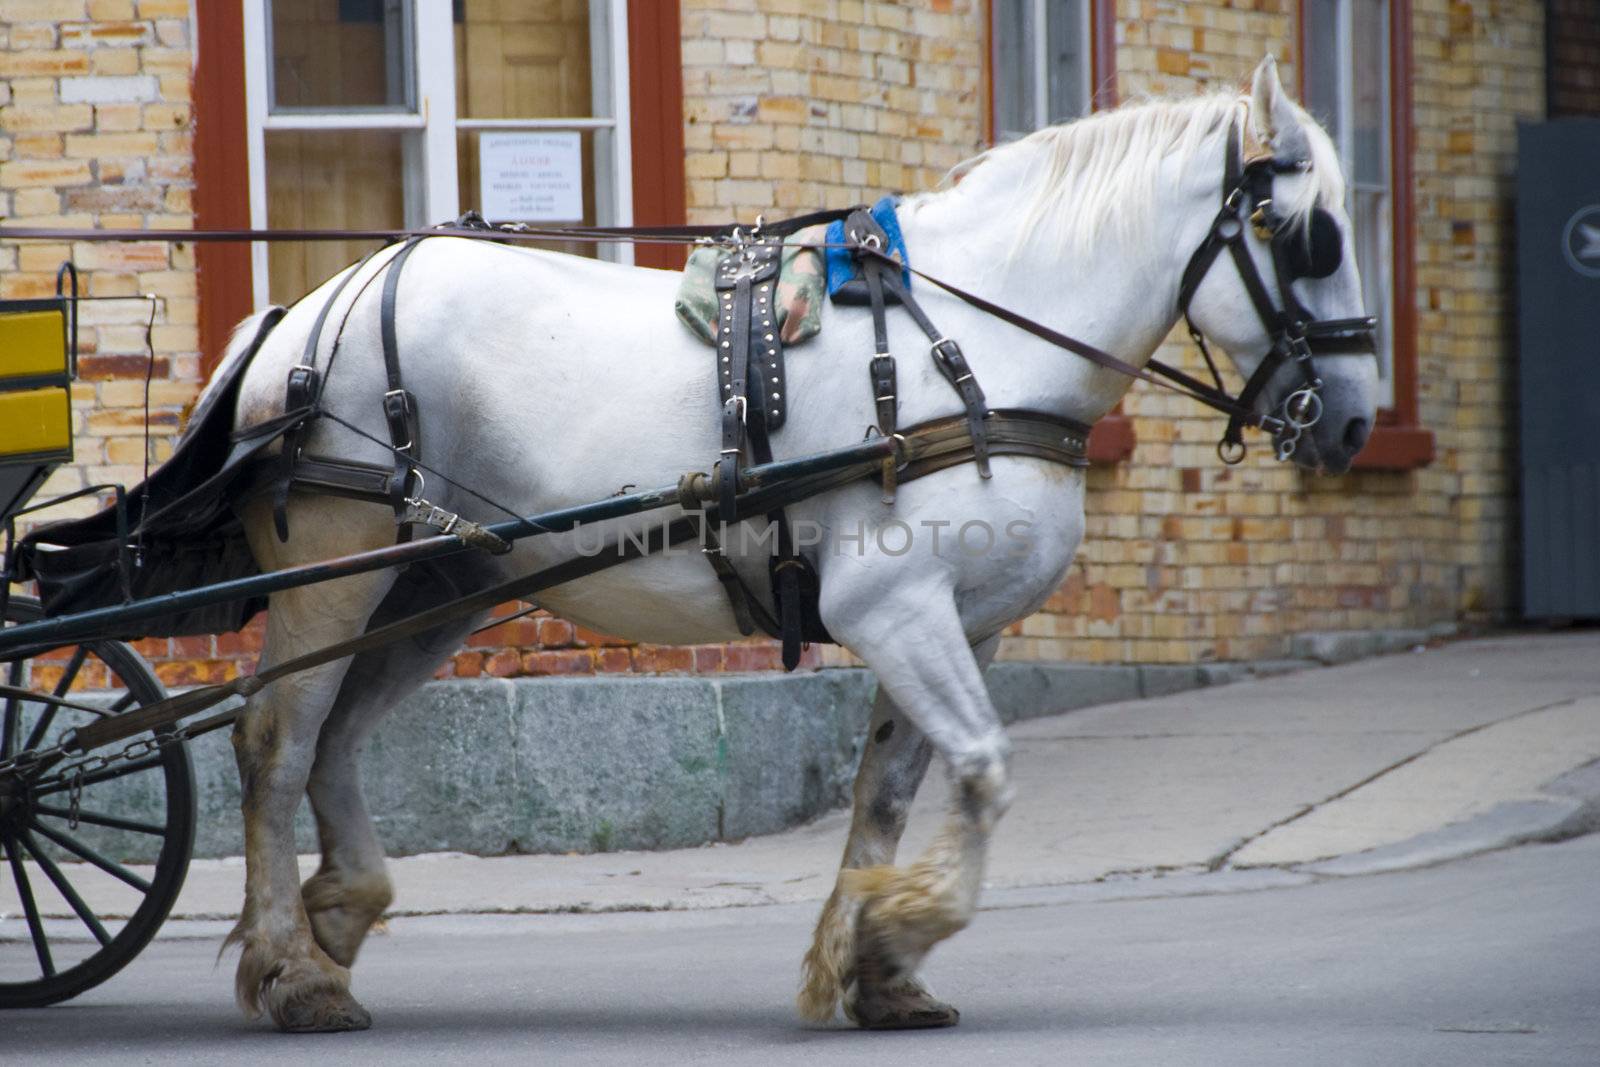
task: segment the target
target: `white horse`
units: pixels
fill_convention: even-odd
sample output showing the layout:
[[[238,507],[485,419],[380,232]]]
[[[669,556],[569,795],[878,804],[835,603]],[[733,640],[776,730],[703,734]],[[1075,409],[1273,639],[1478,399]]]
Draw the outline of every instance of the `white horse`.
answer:
[[[806,960],[802,1012],[828,1019],[840,1001],[863,1026],[944,1025],[956,1019],[914,977],[926,952],[969,922],[976,905],[989,834],[1009,804],[1007,744],[981,677],[1005,627],[1039,608],[1063,578],[1084,530],[1082,471],[1038,459],[998,455],[987,481],[969,463],[905,484],[891,506],[869,481],[834,490],[788,509],[822,537],[808,552],[819,576],[821,621],[877,674],[879,685],[842,872]],[[688,470],[706,469],[719,451],[717,383],[708,350],[673,320],[675,274],[445,237],[418,246],[399,286],[398,342],[407,386],[420,398],[424,462],[523,514],[604,498],[625,485],[666,485]],[[1275,178],[1276,207],[1295,223],[1318,206],[1333,214],[1345,244],[1342,268],[1327,278],[1297,284],[1298,297],[1321,319],[1362,314],[1339,168],[1329,139],[1284,92],[1270,58],[1257,69],[1248,97],[1217,96],[1134,105],[1000,146],[962,168],[958,184],[906,200],[899,214],[913,264],[1140,365],[1174,326],[1180,273],[1218,211],[1227,137],[1313,165]],[[236,990],[241,1007],[288,1030],[358,1029],[371,1021],[350,992],[350,964],[393,895],[357,777],[355,754],[381,716],[432,674],[478,620],[466,620],[381,651],[368,652],[273,683],[250,699],[233,735],[243,787],[247,867]],[[510,555],[457,557],[448,568],[364,574],[272,596],[264,662],[278,662],[467,589],[477,589],[578,554],[578,533],[525,540]],[[722,586],[697,551],[636,560],[540,595],[549,610],[600,631],[658,644],[720,642],[740,637]],[[918,283],[923,307],[964,349],[992,407],[1032,409],[1092,423],[1116,404],[1129,382]],[[866,309],[836,307],[823,334],[788,359],[788,424],[773,439],[781,457],[850,444],[876,421],[866,371],[872,336]],[[280,544],[265,500],[246,505],[246,528],[260,567],[278,568],[392,543],[393,515],[370,503],[296,493],[288,505],[290,540]],[[378,289],[358,282],[344,289],[329,321],[348,316],[323,405],[384,440]],[[1374,420],[1375,360],[1363,356],[1319,360],[1325,412],[1293,458],[1302,467],[1343,471]],[[236,424],[251,425],[284,410],[284,384],[335,281],[293,309],[269,337],[243,379]],[[1247,377],[1263,357],[1267,335],[1226,255],[1197,291],[1192,318]],[[902,427],[961,411],[907,317],[891,312],[891,349],[898,354]],[[936,752],[955,783],[949,820],[929,851],[908,867],[890,867],[912,795]],[[890,519],[919,532],[971,520],[1030,531],[1029,554],[955,552],[927,537],[875,539]],[[385,464],[386,450],[324,419],[305,442],[310,453]],[[291,818],[308,792],[320,837],[322,866],[302,887],[297,874]],[[500,519],[478,500],[430,478],[430,499],[480,520]],[[751,589],[767,590],[767,559],[757,550],[735,561]],[[1286,368],[1258,401],[1276,411],[1299,380]],[[1251,253],[1271,279],[1268,245],[1250,237]],[[254,329],[247,320],[229,351],[235,358]],[[642,529],[650,519],[609,522],[607,530]]]

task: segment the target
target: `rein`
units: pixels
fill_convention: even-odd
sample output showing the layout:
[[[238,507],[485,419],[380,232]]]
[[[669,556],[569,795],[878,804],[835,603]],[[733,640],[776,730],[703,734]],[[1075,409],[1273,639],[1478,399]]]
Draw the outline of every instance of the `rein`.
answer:
[[[786,236],[815,225],[846,219],[858,208],[824,210],[770,223],[759,218],[752,228],[736,224],[622,227],[536,227],[523,224],[486,224],[471,213],[456,222],[429,228],[379,229],[219,229],[193,230],[0,227],[0,239],[103,242],[134,241],[227,243],[238,242],[382,240],[390,243],[428,237],[455,237],[474,240],[511,241],[567,240],[594,243],[725,244],[765,235]],[[1230,424],[1251,425],[1276,435],[1288,427],[1283,419],[1253,412],[1244,394],[1235,400],[1219,384],[1212,386],[1158,359],[1151,359],[1146,370],[976,294],[889,257],[882,249],[858,243],[807,242],[790,246],[818,250],[844,248],[910,272],[977,309],[1115,373],[1178,393],[1230,417]]]

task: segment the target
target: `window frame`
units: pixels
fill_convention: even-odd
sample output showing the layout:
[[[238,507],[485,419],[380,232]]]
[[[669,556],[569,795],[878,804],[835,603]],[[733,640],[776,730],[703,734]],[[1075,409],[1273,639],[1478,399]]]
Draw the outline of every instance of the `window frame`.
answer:
[[[458,176],[458,131],[593,131],[598,137],[609,134],[610,144],[595,154],[597,225],[632,225],[627,0],[590,0],[592,70],[597,111],[609,104],[610,115],[511,119],[470,119],[458,116],[452,4],[407,0],[404,8],[409,29],[411,107],[273,108],[272,93],[270,0],[244,0],[244,34],[251,226],[265,229],[269,223],[265,136],[270,132],[395,130],[403,133],[406,226],[419,227],[457,217],[463,208]],[[256,241],[252,249],[255,307],[268,306],[268,246]],[[631,264],[632,245],[617,243],[599,248],[603,257]]]
[[[1118,104],[1114,0],[1086,0],[1085,14],[1089,36],[1089,98],[1091,112],[1112,108]],[[1132,419],[1122,412],[1120,404],[1095,424],[1087,440],[1087,458],[1097,466],[1116,464],[1130,459],[1138,442]],[[993,67],[995,12],[993,0],[984,0],[985,46],[983,50],[984,80],[987,92],[987,102],[983,114],[985,143],[994,145],[997,128],[996,87]]]
[[[1408,470],[1428,465],[1435,457],[1434,433],[1420,425],[1417,385],[1417,347],[1415,269],[1416,234],[1414,209],[1413,152],[1414,143],[1412,90],[1413,52],[1410,0],[1389,0],[1389,140],[1391,236],[1390,259],[1392,405],[1379,410],[1373,433],[1353,464],[1359,470]],[[1310,46],[1306,0],[1297,0],[1298,88],[1301,100],[1306,97],[1306,57]]]
[[[630,186],[617,199],[617,215],[640,225],[676,225],[686,221],[680,0],[610,0],[613,27],[610,62],[626,78],[615,92],[613,116],[620,121],[615,155],[626,162]],[[251,188],[239,175],[252,172],[245,68],[251,60],[246,44],[247,3],[219,1],[196,10],[196,57],[194,78],[196,227],[207,229],[237,229],[252,226]],[[233,327],[256,307],[256,268],[250,243],[204,242],[196,248],[202,372],[214,369]],[[453,85],[439,100],[447,101],[451,122],[434,124],[432,135],[449,142],[449,153],[424,145],[440,171],[426,183],[437,190],[455,186],[455,98]],[[633,261],[639,265],[677,269],[683,260],[680,247],[647,244],[634,250]],[[442,9],[448,21],[450,4],[420,4],[418,20],[429,19],[429,8]],[[430,35],[449,43],[454,32]],[[418,32],[418,47],[427,47],[428,36]],[[256,61],[264,64],[266,55],[258,50]],[[427,125],[413,121],[412,126],[428,131]]]
[[[1089,38],[1086,94],[1090,112],[1116,106],[1117,98],[1115,52],[1115,23],[1114,0],[1084,0],[1084,14],[1081,26]],[[987,144],[994,144],[998,133],[997,90],[994,68],[995,34],[995,0],[984,0],[985,46],[983,52],[983,73],[987,91],[987,105],[984,112],[984,139]],[[1036,118],[1048,105],[1048,79],[1042,65],[1034,72]],[[1048,45],[1048,33],[1040,33],[1034,58],[1036,62],[1046,57]],[[1034,0],[1036,8],[1043,11],[1043,0]]]

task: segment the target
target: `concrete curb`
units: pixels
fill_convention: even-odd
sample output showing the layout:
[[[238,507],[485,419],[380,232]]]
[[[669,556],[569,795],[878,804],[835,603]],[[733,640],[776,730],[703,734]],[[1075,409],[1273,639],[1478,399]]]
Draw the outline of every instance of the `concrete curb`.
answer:
[[[1434,865],[1528,843],[1559,841],[1600,830],[1600,760],[1567,772],[1545,786],[1541,796],[1503,803],[1473,818],[1424,833],[1398,843],[1317,862],[1278,869],[1323,876],[1358,876]]]

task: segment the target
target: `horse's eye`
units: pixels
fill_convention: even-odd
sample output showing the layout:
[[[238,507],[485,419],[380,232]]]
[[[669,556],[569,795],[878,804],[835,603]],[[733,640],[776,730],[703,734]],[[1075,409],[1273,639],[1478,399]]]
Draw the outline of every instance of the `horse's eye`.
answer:
[[[1289,272],[1292,277],[1326,278],[1336,271],[1342,263],[1343,243],[1339,227],[1331,213],[1321,208],[1314,208],[1308,226],[1302,231],[1299,227],[1287,226],[1281,231]]]

